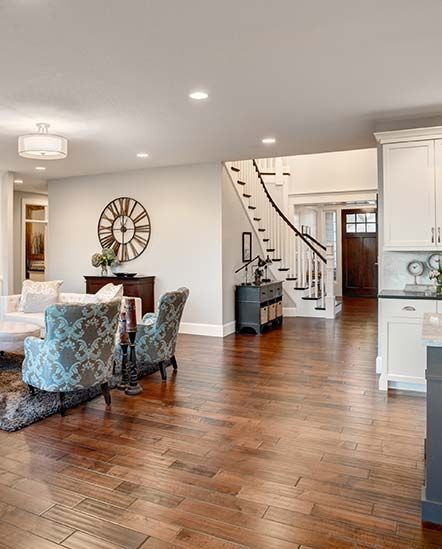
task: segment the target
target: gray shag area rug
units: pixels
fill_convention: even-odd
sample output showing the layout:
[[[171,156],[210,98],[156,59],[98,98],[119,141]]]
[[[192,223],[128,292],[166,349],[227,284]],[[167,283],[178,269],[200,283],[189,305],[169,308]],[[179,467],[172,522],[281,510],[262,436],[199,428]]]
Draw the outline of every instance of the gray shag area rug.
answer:
[[[0,357],[0,429],[7,431],[16,431],[35,422],[60,412],[59,394],[36,390],[32,396],[27,386],[23,383],[21,375],[22,355],[6,354]],[[66,393],[65,398],[65,409],[71,408],[101,395],[100,385],[85,390]],[[158,367],[142,363],[139,367],[139,377],[156,372]],[[117,367],[117,371],[110,381],[110,387],[114,388],[117,384],[120,376]]]

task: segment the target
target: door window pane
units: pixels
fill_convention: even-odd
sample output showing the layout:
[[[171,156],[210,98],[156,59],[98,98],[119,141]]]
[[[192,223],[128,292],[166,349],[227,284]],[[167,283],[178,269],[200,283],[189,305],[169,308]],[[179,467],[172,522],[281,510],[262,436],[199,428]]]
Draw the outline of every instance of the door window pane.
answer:
[[[358,233],[362,233],[366,232],[366,227],[365,223],[357,224],[357,228],[356,232]]]
[[[45,206],[41,205],[30,204],[26,205],[26,219],[29,220],[33,220],[44,221],[46,218],[46,210]]]
[[[346,218],[347,223],[354,223],[355,221],[355,214],[348,214],[347,213]]]
[[[374,213],[367,213],[367,222],[371,223],[375,223],[376,221],[376,214]]]
[[[358,213],[357,216],[357,222],[360,223],[365,223],[366,218],[365,215],[367,214],[363,213]]]
[[[356,230],[356,225],[354,224],[347,224],[346,227],[346,232],[349,233],[354,233]]]
[[[376,223],[367,223],[367,232],[371,233],[375,233],[376,231]]]

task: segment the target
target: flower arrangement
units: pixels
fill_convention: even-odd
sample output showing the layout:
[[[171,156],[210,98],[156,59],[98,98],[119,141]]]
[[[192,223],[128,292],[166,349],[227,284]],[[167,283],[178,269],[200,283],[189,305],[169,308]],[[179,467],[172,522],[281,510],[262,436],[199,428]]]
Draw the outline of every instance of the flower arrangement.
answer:
[[[437,295],[442,295],[442,266],[439,265],[438,269],[430,270],[429,275],[430,280],[435,280],[436,282],[436,291]]]
[[[105,277],[108,273],[108,267],[112,265],[116,260],[116,256],[114,252],[111,248],[103,248],[101,253],[93,253],[91,260],[92,266],[97,267],[101,266],[102,270],[101,275]]]

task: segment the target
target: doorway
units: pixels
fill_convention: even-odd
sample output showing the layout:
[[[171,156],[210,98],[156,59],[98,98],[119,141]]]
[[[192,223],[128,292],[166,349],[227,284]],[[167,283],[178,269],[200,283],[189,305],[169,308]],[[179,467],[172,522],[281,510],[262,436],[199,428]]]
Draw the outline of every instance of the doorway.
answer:
[[[344,296],[361,297],[377,297],[378,287],[377,250],[378,246],[377,239],[377,208],[361,208],[342,211],[342,292]]]

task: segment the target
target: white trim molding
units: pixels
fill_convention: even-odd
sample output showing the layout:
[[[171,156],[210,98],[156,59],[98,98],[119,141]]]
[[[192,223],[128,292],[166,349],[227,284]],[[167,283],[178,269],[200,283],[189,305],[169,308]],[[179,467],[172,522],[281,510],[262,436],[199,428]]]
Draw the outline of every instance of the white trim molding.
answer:
[[[212,337],[225,337],[235,332],[235,322],[234,321],[224,324],[208,324],[188,322],[181,322],[179,332],[181,334],[198,335]]]
[[[374,136],[378,143],[382,144],[415,141],[437,139],[442,138],[442,126],[435,126],[433,127],[429,127],[399,130],[376,132],[375,131]]]

